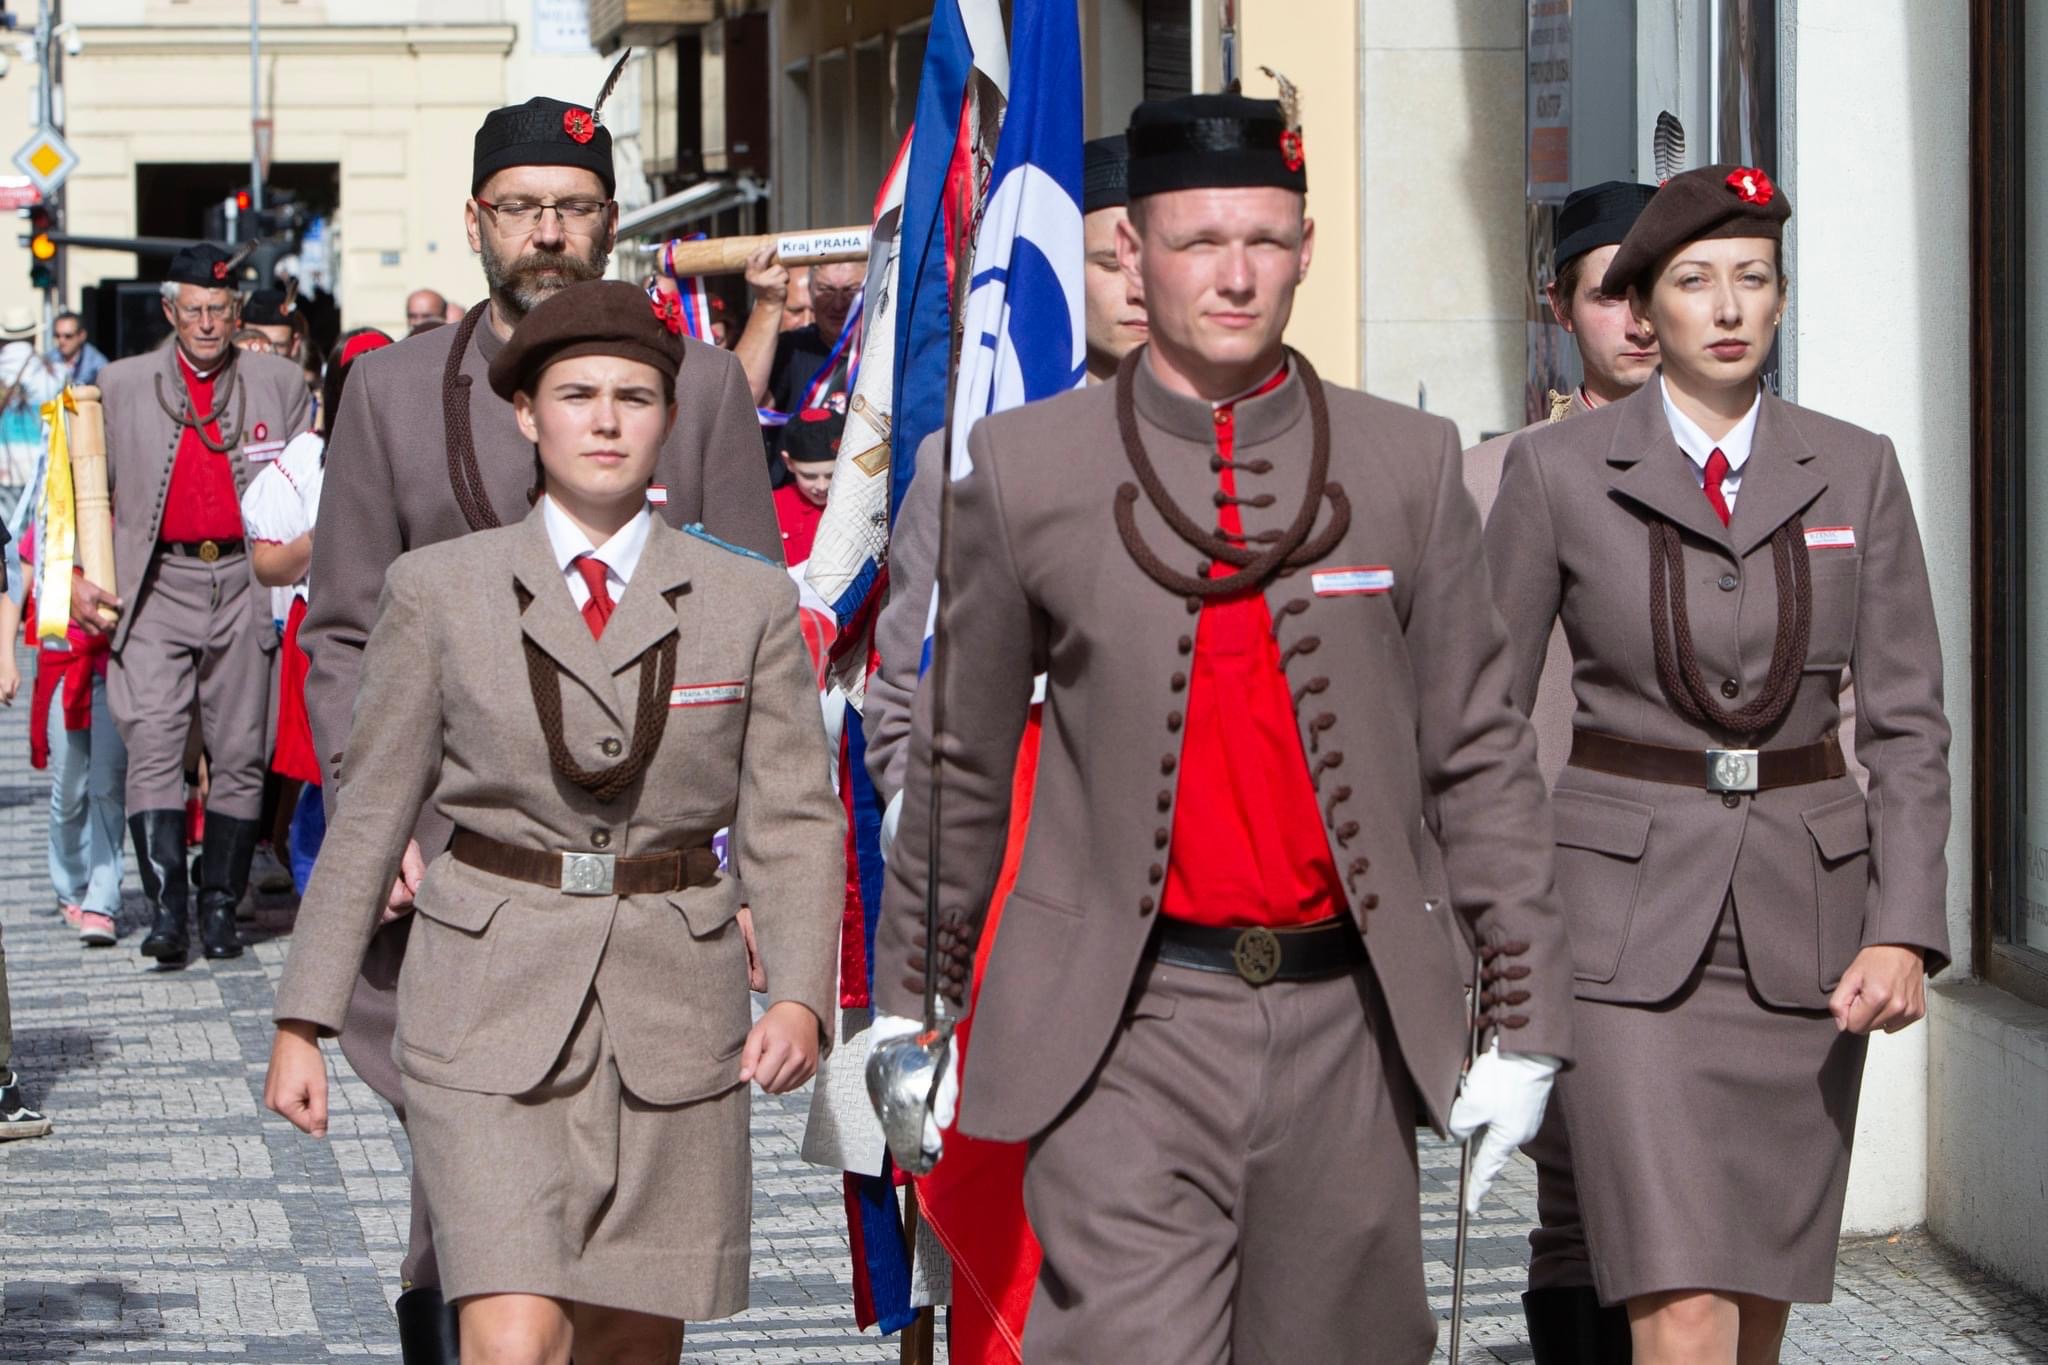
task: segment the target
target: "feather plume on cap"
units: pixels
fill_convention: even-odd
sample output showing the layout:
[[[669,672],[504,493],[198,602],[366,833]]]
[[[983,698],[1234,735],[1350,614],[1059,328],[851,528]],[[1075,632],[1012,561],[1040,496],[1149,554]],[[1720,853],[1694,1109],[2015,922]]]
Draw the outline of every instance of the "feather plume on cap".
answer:
[[[1686,138],[1682,123],[1669,111],[1659,111],[1653,135],[1653,162],[1658,182],[1660,186],[1684,170]]]
[[[1261,66],[1261,71],[1274,81],[1277,87],[1277,98],[1281,106],[1283,117],[1289,130],[1299,132],[1302,126],[1301,113],[1301,100],[1298,89],[1288,77],[1268,66]]]
[[[284,293],[284,298],[279,310],[281,315],[288,316],[293,312],[300,285],[298,278],[294,277],[287,281]]]
[[[602,85],[591,107],[593,120],[602,122],[602,110],[605,103],[614,91],[631,56],[633,49],[627,46],[623,51]]]
[[[261,243],[257,240],[250,240],[239,246],[228,258],[224,265],[226,278],[232,278],[243,264],[254,252]]]

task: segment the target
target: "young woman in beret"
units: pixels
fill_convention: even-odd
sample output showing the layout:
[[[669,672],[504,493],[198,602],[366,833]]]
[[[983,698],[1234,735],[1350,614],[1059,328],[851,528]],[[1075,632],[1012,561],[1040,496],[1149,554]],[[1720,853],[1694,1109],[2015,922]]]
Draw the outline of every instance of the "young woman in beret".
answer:
[[[450,849],[427,869],[400,984],[396,1046],[415,1161],[434,1215],[444,1296],[458,1307],[465,1357],[555,1365],[568,1361],[675,1362],[685,1319],[726,1316],[746,1306],[749,1253],[748,1082],[780,1094],[813,1074],[833,991],[843,848],[811,669],[798,629],[794,588],[782,567],[648,515],[649,479],[675,413],[680,315],[627,283],[591,282],[565,288],[528,313],[489,371],[537,451],[539,493],[525,521],[406,554],[393,565],[372,637],[332,824],[303,904],[281,987],[266,1104],[315,1136],[326,1130],[327,1086],[317,1038],[340,1032],[361,961],[422,804],[431,800],[457,825]],[[767,976],[768,1007],[752,1022],[736,875],[745,879]],[[732,827],[733,870],[721,869],[711,838]]]
[[[1618,404],[1517,438],[1485,536],[1493,582],[1514,650],[1516,701],[1531,705],[1553,621],[1562,621],[1571,648],[1576,709],[1570,761],[1554,790],[1556,891],[1568,917],[1575,964],[1577,1062],[1557,1084],[1597,1287],[1603,1303],[1627,1303],[1636,1362],[1776,1362],[1790,1303],[1829,1300],[1868,1033],[1905,1028],[1924,1013],[1924,979],[1949,961],[1943,899],[1949,800],[1940,652],[1924,559],[1907,489],[1890,440],[1777,398],[1759,382],[1788,298],[1779,247],[1790,204],[1762,170],[1721,164],[1674,176],[1649,202],[1612,261],[1602,288],[1622,294],[1661,349],[1660,377]],[[1867,797],[1842,756],[1840,693],[1845,667],[1856,677],[1855,753],[1870,772]]]

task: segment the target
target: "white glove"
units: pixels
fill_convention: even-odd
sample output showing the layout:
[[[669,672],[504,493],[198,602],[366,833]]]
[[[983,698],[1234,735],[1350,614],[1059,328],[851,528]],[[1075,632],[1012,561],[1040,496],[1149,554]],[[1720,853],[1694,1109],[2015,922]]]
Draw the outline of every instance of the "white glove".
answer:
[[[1449,1116],[1449,1135],[1462,1143],[1483,1127],[1486,1131],[1474,1155],[1466,1202],[1466,1213],[1476,1215],[1481,1199],[1501,1173],[1514,1151],[1537,1135],[1560,1062],[1558,1058],[1537,1054],[1501,1053],[1497,1038],[1492,1048],[1471,1064]]]
[[[959,1048],[954,1042],[949,1042],[943,1067],[923,1128],[922,1145],[928,1157],[935,1161],[943,1150],[942,1130],[952,1124],[956,1114],[959,1091]],[[888,1014],[877,1014],[868,1032],[870,1054],[880,1044],[902,1037],[915,1035],[923,1031],[925,1025],[919,1020]]]
[[[904,792],[899,790],[887,803],[881,819],[879,844],[885,858],[893,849],[904,803]]]

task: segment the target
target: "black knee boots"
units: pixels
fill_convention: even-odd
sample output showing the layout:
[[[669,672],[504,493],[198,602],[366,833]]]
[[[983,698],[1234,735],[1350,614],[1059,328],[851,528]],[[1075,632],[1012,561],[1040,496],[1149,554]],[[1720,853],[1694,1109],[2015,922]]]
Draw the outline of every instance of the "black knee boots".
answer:
[[[456,1365],[460,1358],[457,1309],[445,1303],[439,1287],[425,1286],[406,1290],[398,1296],[395,1306],[404,1365]]]
[[[235,910],[246,890],[250,867],[261,826],[257,820],[235,818],[208,811],[201,852],[198,897],[200,935],[205,956],[210,959],[237,958],[243,950],[236,927]]]
[[[1534,1365],[1631,1365],[1632,1345],[1626,1309],[1620,1305],[1603,1309],[1596,1291],[1590,1286],[1529,1290],[1522,1298]]]
[[[140,946],[140,952],[166,966],[182,966],[189,953],[188,909],[189,895],[185,853],[185,813],[181,810],[158,810],[131,815],[129,824],[143,888],[152,910],[152,927]]]

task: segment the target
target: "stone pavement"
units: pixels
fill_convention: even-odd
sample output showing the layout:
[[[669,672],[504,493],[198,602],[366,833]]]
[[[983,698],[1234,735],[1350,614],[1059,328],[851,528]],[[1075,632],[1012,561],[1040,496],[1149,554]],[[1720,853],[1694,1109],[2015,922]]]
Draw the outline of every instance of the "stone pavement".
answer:
[[[401,1130],[336,1055],[329,1140],[315,1143],[260,1108],[272,991],[286,948],[289,908],[265,906],[255,927],[262,941],[240,960],[165,973],[135,955],[141,902],[131,891],[120,946],[86,951],[53,915],[43,852],[45,780],[27,767],[22,704],[0,715],[0,905],[14,1012],[17,1070],[58,1128],[49,1139],[0,1146],[0,1362],[219,1361],[301,1362],[398,1356],[389,1308],[404,1231],[407,1153]],[[896,1361],[896,1344],[855,1330],[849,1313],[850,1272],[836,1177],[796,1158],[806,1099],[755,1100],[753,1138],[756,1179],[753,1308],[728,1322],[691,1326],[685,1359],[696,1363]],[[1834,1304],[1797,1312],[1784,1359],[1803,1362],[2048,1360],[2048,1308],[1979,1273],[1919,1235],[1844,1247]],[[1535,1215],[1532,1178],[1520,1164],[1474,1228],[1465,1361],[1527,1362],[1518,1309],[1525,1230]],[[1447,1317],[1457,1160],[1454,1149],[1426,1143],[1423,1155],[1430,1292]]]

